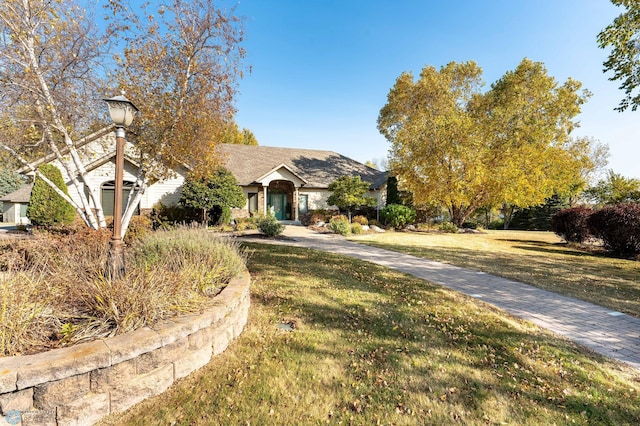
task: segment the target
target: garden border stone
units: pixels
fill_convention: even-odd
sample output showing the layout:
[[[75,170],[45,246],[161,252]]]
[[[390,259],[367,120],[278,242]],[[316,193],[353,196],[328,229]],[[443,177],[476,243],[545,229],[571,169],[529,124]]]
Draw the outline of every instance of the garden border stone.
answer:
[[[11,418],[12,423],[24,426],[39,425],[92,425],[111,413],[123,411],[149,397],[164,392],[175,381],[206,365],[212,357],[221,353],[244,329],[247,322],[250,303],[250,274],[246,271],[240,276],[233,279],[214,300],[214,305],[206,309],[202,314],[185,316],[160,322],[152,328],[147,327],[115,337],[53,350],[39,354],[0,358],[0,420]]]

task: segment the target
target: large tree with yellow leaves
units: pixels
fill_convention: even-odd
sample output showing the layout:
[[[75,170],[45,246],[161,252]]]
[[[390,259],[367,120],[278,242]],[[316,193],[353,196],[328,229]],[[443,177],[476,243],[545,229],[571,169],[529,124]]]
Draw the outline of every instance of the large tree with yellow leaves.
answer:
[[[548,74],[543,64],[524,59],[515,70],[508,72],[483,93],[482,71],[475,62],[451,63],[440,68],[425,67],[416,81],[411,73],[402,73],[389,93],[387,103],[381,110],[378,120],[378,129],[391,143],[390,156],[391,168],[397,176],[400,188],[412,192],[415,205],[438,204],[447,208],[453,222],[460,226],[477,208],[505,203],[522,207],[538,205],[555,192],[565,192],[581,183],[584,170],[592,167],[589,143],[570,139],[569,134],[576,125],[575,118],[589,95],[576,80],[569,79],[561,86]]]

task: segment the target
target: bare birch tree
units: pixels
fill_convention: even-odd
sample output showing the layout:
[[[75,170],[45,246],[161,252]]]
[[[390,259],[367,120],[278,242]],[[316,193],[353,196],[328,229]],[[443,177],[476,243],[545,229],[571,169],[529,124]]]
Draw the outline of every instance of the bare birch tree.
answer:
[[[206,169],[212,161],[220,130],[234,115],[233,101],[236,80],[241,75],[240,62],[244,54],[239,45],[242,39],[239,20],[227,12],[218,9],[212,0],[171,1],[162,6],[150,2],[140,18],[126,4],[116,0],[106,2],[107,19],[104,25],[97,25],[96,11],[87,12],[74,0],[1,0],[0,5],[0,101],[3,107],[0,113],[0,147],[27,167],[36,155],[53,154],[71,180],[73,198],[61,193],[62,197],[73,205],[80,217],[92,228],[106,227],[106,223],[98,192],[92,188],[78,147],[83,136],[101,127],[97,123],[108,123],[102,98],[112,96],[121,89],[128,91],[126,96],[139,106],[142,114],[129,134],[135,140],[140,160],[140,173],[124,209],[123,235],[151,176],[160,178],[168,176],[172,167],[182,163],[196,170]],[[55,186],[33,167],[33,171],[56,190]],[[113,78],[115,83],[111,88],[106,78]]]
[[[88,128],[88,123],[96,119],[95,101],[100,83],[100,65],[109,48],[107,31],[100,32],[94,23],[78,5],[69,1],[17,0],[3,0],[0,4],[0,88],[2,104],[2,126],[20,130],[21,140],[11,142],[3,141],[1,147],[18,159],[24,166],[29,166],[27,145],[38,147],[37,152],[54,153],[71,179],[72,189],[80,202],[76,203],[71,197],[58,190],[59,195],[72,204],[82,219],[93,228],[106,227],[100,201],[92,190],[87,190],[86,169],[74,145],[79,133]],[[58,188],[34,168],[33,171],[55,190]]]

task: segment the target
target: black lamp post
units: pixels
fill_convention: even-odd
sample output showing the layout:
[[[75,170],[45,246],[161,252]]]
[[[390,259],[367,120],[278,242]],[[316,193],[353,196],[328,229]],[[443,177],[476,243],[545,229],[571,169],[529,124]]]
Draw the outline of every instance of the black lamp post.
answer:
[[[115,187],[113,221],[113,233],[110,242],[109,256],[106,275],[112,279],[116,279],[121,278],[124,274],[124,249],[121,235],[122,213],[122,196],[124,165],[124,150],[125,130],[132,122],[135,114],[139,109],[123,95],[119,95],[112,98],[103,99],[108,105],[111,118],[116,127],[116,142]]]

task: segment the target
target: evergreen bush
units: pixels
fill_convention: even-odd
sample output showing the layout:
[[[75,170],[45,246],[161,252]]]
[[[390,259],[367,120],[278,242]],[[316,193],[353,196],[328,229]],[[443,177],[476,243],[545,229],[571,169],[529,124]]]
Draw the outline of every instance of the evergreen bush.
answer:
[[[284,229],[284,227],[274,216],[270,215],[264,215],[266,216],[261,216],[256,219],[257,229],[263,234],[269,237],[274,237],[282,233]]]
[[[504,225],[505,223],[503,219],[497,219],[499,220],[494,220],[489,223],[488,228],[488,229],[493,230],[500,230],[504,229]]]
[[[448,222],[444,222],[440,223],[438,227],[439,231],[446,233],[458,233],[458,227],[452,222],[446,221]]]
[[[57,193],[40,177],[36,177],[27,209],[27,216],[30,220],[32,224],[36,226],[49,227],[57,225],[68,225],[72,223],[75,216],[75,209]],[[68,189],[58,168],[50,164],[40,166],[39,171],[57,186],[63,193],[68,194]]]
[[[159,202],[154,205],[150,217],[152,223],[153,229],[167,229],[180,224],[185,224],[199,221],[199,213],[196,209],[179,205],[172,205],[168,206]]]
[[[23,176],[15,172],[11,169],[5,165],[0,167],[0,197],[4,196],[12,192],[17,190],[25,183]],[[2,212],[3,204],[0,200],[0,216]]]
[[[400,229],[406,225],[414,223],[416,216],[416,211],[404,205],[394,204],[390,204],[381,210],[381,219],[385,225],[390,226],[396,229]]]

